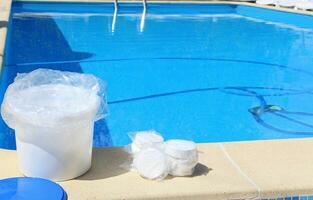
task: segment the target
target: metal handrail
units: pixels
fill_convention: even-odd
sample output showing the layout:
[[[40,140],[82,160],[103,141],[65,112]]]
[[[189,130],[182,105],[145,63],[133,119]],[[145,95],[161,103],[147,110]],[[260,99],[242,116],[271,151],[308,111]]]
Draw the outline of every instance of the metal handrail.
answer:
[[[118,0],[114,0],[114,7],[116,11],[118,8]]]
[[[146,0],[142,0],[143,8],[143,12],[141,17],[140,28],[140,32],[143,32],[144,28],[145,17],[147,10]],[[114,12],[112,24],[111,31],[113,32],[115,31],[115,27],[117,15],[118,9],[118,0],[114,0]]]
[[[147,9],[146,0],[144,0],[142,1],[143,5],[143,11],[140,24],[140,32],[143,32],[144,28],[145,18]]]
[[[146,12],[146,8],[147,8],[146,4],[146,0],[143,0],[143,4],[144,12]]]
[[[114,0],[114,12],[112,24],[112,29],[111,27],[112,30],[110,31],[114,32],[115,31],[115,27],[117,15],[118,7],[118,0]]]

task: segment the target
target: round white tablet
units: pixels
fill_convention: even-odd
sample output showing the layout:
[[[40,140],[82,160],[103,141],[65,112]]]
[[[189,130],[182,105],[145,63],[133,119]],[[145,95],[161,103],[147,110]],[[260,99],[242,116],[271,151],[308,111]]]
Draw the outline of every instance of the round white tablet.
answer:
[[[165,153],[175,158],[185,159],[194,158],[196,155],[197,157],[197,148],[196,144],[192,141],[184,140],[170,140],[166,142],[165,147]]]
[[[133,163],[134,168],[137,170],[140,175],[148,179],[158,179],[160,180],[164,178],[168,175],[169,170],[169,166],[167,161],[167,157],[164,152],[163,152],[156,148],[147,148],[142,150],[135,155]]]
[[[192,168],[178,168],[170,170],[169,174],[173,176],[190,176],[192,175],[194,171],[194,167]]]

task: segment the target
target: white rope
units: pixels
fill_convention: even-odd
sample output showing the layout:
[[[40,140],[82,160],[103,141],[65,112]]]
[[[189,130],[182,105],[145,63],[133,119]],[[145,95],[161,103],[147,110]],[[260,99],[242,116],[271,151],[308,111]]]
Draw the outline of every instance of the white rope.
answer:
[[[240,167],[230,156],[222,143],[219,143],[219,145],[222,151],[226,157],[229,161],[242,176],[256,189],[258,194],[257,195],[256,197],[248,198],[251,199],[259,199],[261,194],[261,190],[259,186],[247,175],[244,172]]]

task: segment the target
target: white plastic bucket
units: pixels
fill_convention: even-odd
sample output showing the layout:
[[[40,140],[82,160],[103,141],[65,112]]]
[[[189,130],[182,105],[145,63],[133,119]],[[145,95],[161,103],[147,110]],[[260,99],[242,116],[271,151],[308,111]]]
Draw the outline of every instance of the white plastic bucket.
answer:
[[[61,129],[53,128],[49,129],[42,127],[33,127],[30,125],[22,125],[15,130],[17,151],[19,167],[23,174],[30,177],[39,177],[57,181],[62,181],[72,179],[85,173],[91,166],[92,145],[93,127],[93,120],[80,127],[76,125],[72,127],[68,127],[67,129]]]
[[[46,178],[57,181],[61,181],[71,179],[84,174],[91,167],[92,143],[94,122],[100,103],[100,97],[85,90],[74,86],[58,85],[45,85],[32,87],[20,92],[18,97],[24,99],[25,103],[19,106],[22,108],[11,111],[5,103],[2,107],[2,113],[10,122],[15,130],[18,159],[20,169],[26,176]],[[37,110],[33,112],[26,107],[31,104]],[[17,105],[21,102],[13,102],[16,100],[8,98],[12,105]],[[45,118],[45,111],[49,117]]]

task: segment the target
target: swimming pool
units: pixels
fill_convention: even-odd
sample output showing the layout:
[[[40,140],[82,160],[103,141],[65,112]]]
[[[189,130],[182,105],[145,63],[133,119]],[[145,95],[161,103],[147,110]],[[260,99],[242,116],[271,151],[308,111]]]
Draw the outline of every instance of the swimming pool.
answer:
[[[142,18],[142,4],[120,4],[114,28],[112,26],[114,8],[112,4],[56,3],[17,3],[13,3],[4,65],[1,77],[1,99],[7,86],[19,72],[27,72],[40,67],[66,70],[93,74],[107,81],[108,100],[110,113],[106,120],[98,121],[95,127],[94,146],[120,146],[129,143],[127,133],[138,130],[155,129],[163,134],[166,139],[176,138],[189,139],[199,142],[219,142],[311,137],[313,133],[313,107],[311,103],[313,95],[313,17],[239,5],[179,4],[149,4],[147,14]],[[0,126],[0,148],[15,148],[13,131],[6,126],[1,119]]]

